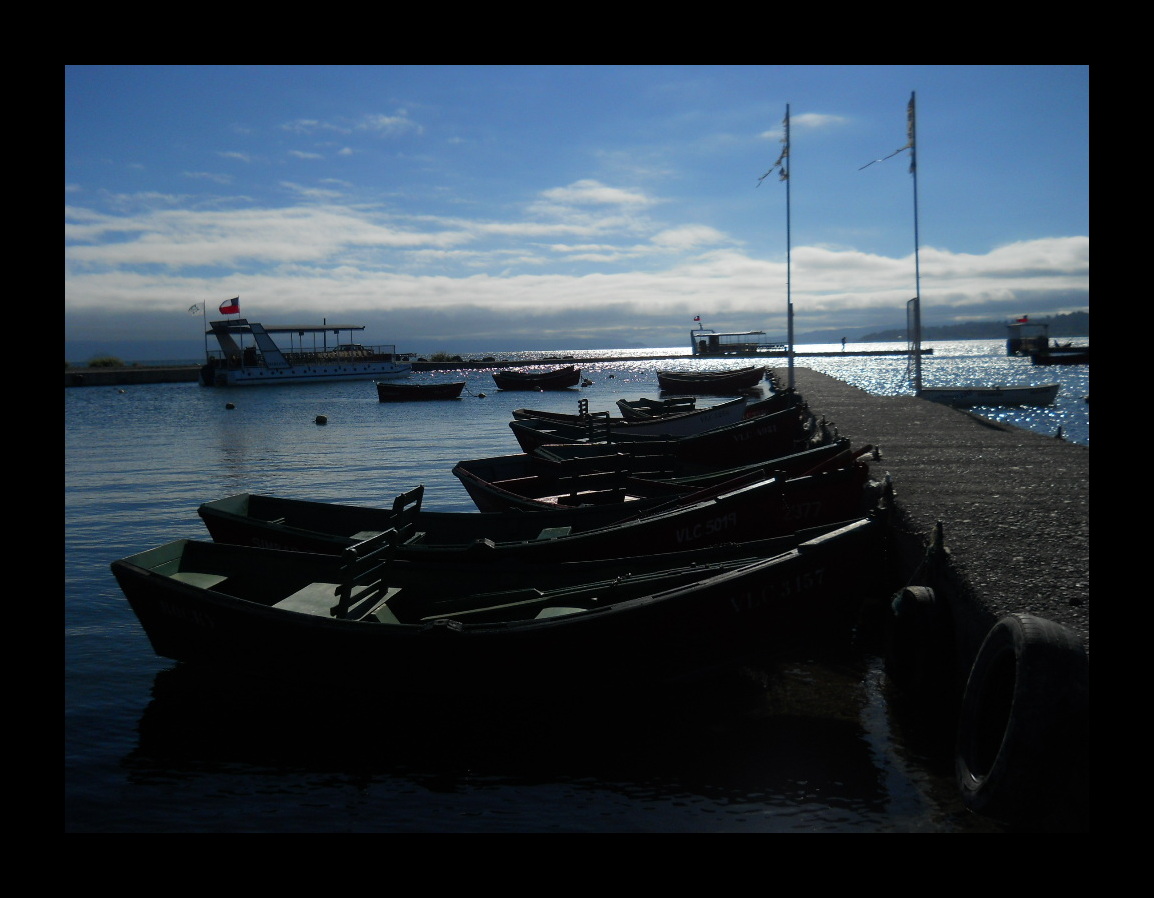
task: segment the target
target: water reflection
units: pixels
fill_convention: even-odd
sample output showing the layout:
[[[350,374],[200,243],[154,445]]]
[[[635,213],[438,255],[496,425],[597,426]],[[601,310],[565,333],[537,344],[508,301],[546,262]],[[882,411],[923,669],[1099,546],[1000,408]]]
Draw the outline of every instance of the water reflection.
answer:
[[[234,678],[193,666],[176,665],[156,675],[152,699],[139,722],[139,744],[122,762],[137,786],[186,784],[179,815],[185,832],[212,826],[227,816],[240,831],[253,826],[296,831],[350,826],[351,831],[581,831],[707,832],[1002,831],[997,825],[965,813],[949,778],[932,785],[894,750],[875,657],[846,655],[840,658],[774,658],[715,679],[674,690],[606,696],[559,696],[547,701],[374,699],[371,694],[341,695],[321,690],[286,691],[282,684]],[[334,805],[333,788],[353,794],[359,810],[354,822]]]

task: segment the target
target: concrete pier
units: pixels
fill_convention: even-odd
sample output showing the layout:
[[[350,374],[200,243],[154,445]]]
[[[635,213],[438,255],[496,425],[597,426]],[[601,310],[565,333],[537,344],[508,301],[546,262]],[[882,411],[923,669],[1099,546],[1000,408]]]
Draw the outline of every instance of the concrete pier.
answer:
[[[959,669],[968,670],[987,631],[1005,613],[1024,612],[1045,618],[1075,631],[1089,654],[1089,448],[1038,433],[1001,424],[972,413],[912,397],[879,397],[811,369],[794,367],[794,385],[818,418],[823,418],[856,446],[870,444],[880,449],[881,459],[870,463],[875,476],[891,475],[896,499],[895,537],[902,556],[902,574],[914,585],[929,586],[949,601],[958,638]],[[786,383],[786,369],[773,369],[779,383]]]

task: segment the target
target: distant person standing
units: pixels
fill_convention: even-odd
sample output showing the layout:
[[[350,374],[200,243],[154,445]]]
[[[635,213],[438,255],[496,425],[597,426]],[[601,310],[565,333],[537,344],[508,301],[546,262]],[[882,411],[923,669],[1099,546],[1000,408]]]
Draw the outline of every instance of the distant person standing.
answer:
[[[845,351],[846,346],[847,338],[843,336],[841,339],[842,349],[843,354]]]

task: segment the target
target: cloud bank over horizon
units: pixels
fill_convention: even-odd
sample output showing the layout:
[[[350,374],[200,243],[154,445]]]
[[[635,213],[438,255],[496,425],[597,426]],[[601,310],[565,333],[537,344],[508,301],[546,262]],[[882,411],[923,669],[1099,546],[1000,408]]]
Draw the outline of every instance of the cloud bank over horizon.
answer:
[[[1060,92],[1033,124],[1012,110],[1037,158],[1003,161],[980,176],[960,160],[984,139],[962,116],[977,76],[1039,83],[1058,74],[1080,88],[1081,66],[838,67],[614,66],[345,66],[265,67],[71,66],[66,68],[65,341],[202,341],[204,323],[187,310],[239,295],[243,317],[267,324],[365,324],[364,341],[424,352],[472,343],[481,348],[680,346],[697,315],[713,330],[761,330],[784,337],[792,300],[795,332],[900,328],[907,301],[920,291],[924,326],[1089,311],[1088,187],[1048,141],[1089,116],[1077,103],[1065,110]],[[915,73],[940,79],[948,110],[923,114],[929,149],[919,149],[919,241],[916,258],[911,182],[905,155],[861,172],[860,164],[898,144],[907,92],[889,88],[886,105],[853,114],[842,109],[839,75],[904,80]],[[794,145],[789,181],[757,177],[782,150],[782,104],[752,103],[733,93],[730,77],[749,71],[827,79],[791,117]],[[477,78],[533,99],[475,111],[465,103]],[[590,96],[624,99],[591,112],[565,84],[535,93],[521,81],[528,73],[573,82]],[[347,103],[341,111],[275,79],[290,73]],[[383,85],[386,104],[336,90],[372,75]],[[131,88],[121,101],[99,92],[113,75]],[[117,120],[132,118],[136,143],[117,136]],[[251,90],[231,90],[228,73]]]

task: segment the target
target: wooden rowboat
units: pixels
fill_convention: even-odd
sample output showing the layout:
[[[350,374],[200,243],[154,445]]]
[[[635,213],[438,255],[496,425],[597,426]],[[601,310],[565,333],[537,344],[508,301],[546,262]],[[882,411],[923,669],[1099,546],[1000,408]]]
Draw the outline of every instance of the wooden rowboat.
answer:
[[[441,382],[395,381],[388,382],[378,381],[376,385],[379,402],[414,401],[447,400],[459,399],[465,386],[465,382]]]
[[[494,513],[423,511],[423,486],[399,495],[391,508],[346,505],[243,493],[204,503],[197,510],[214,541],[290,550],[338,554],[349,546],[391,529],[400,534],[393,552],[397,559],[456,561],[466,559],[541,563],[615,557],[626,545],[630,554],[655,554],[779,536],[801,528],[862,516],[879,501],[876,486],[854,469],[841,469],[798,478],[765,478],[693,503],[636,511],[623,505],[590,505],[551,511]]]
[[[995,386],[965,387],[924,387],[916,394],[920,398],[960,408],[967,408],[983,406],[1052,406],[1061,384],[1053,383],[1041,385]]]
[[[658,434],[640,434],[621,429],[599,429],[595,420],[584,426],[537,420],[513,420],[508,423],[523,452],[530,452],[549,444],[610,444],[617,446],[638,442],[665,442],[671,444],[673,452],[682,460],[721,467],[733,467],[799,451],[810,447],[817,438],[817,425],[808,409],[794,408],[742,420],[736,423],[693,434],[671,438]]]
[[[606,412],[588,413],[588,399],[579,399],[577,414],[573,414],[523,408],[515,409],[512,414],[515,420],[536,420],[579,428],[583,432],[593,425],[599,432],[606,432],[612,437],[619,433],[667,437],[684,436],[739,422],[746,416],[746,398],[740,397],[712,406],[694,409],[677,414],[646,420],[632,420],[622,417],[615,417]]]
[[[497,387],[502,390],[539,391],[561,390],[579,386],[581,379],[581,370],[570,365],[558,369],[545,371],[533,370],[508,370],[494,371],[492,375]]]
[[[111,571],[157,655],[192,665],[253,674],[287,686],[305,683],[372,695],[512,694],[640,687],[679,682],[731,668],[780,639],[791,641],[801,632],[848,635],[862,603],[878,594],[883,566],[876,563],[884,532],[876,519],[862,518],[817,532],[760,543],[720,546],[713,552],[530,565],[414,563],[392,558],[392,533],[353,544],[335,556],[180,539],[112,562]]]
[[[481,512],[552,510],[585,506],[625,506],[639,510],[697,501],[743,484],[778,475],[786,479],[856,466],[863,484],[869,477],[868,462],[861,459],[872,451],[869,446],[852,453],[846,440],[843,447],[831,445],[775,460],[688,477],[650,477],[629,471],[635,460],[623,452],[563,460],[552,459],[536,454],[522,454],[460,461],[452,469]]]
[[[700,395],[731,395],[757,386],[765,378],[766,366],[749,366],[735,369],[703,370],[658,370],[657,375],[660,389],[667,392]]]

